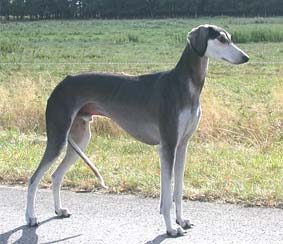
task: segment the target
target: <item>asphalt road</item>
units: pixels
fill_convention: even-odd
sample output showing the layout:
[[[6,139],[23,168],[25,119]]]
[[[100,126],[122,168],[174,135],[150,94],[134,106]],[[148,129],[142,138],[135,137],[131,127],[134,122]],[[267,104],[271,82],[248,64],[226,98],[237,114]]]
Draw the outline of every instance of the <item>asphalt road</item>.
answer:
[[[166,238],[163,221],[159,213],[159,199],[147,199],[130,195],[113,195],[93,193],[75,193],[68,191],[62,191],[64,205],[72,211],[72,217],[65,219],[55,218],[51,190],[39,190],[37,197],[36,211],[41,224],[36,228],[31,228],[25,225],[24,217],[26,197],[26,188],[1,186],[0,191],[0,243],[34,244],[39,243],[43,244],[60,243],[123,244],[135,244],[140,243],[144,244],[215,243],[257,243],[271,244],[283,243],[283,210],[266,208],[246,208],[234,205],[215,203],[194,202],[186,201],[184,205],[185,215],[190,217],[191,222],[195,224],[194,228],[189,230],[186,236],[177,238]]]

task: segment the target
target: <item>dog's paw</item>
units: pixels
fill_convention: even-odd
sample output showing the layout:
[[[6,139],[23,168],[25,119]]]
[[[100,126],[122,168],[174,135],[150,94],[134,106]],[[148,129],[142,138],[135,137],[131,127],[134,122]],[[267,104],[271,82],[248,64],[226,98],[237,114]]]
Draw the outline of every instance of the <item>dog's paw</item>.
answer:
[[[71,215],[70,211],[66,208],[62,208],[62,209],[55,210],[55,212],[58,217],[67,218],[71,216]]]
[[[26,218],[27,224],[31,227],[35,227],[39,225],[39,223],[36,217],[28,217]]]
[[[179,222],[180,221],[176,220],[176,223],[182,227],[182,228],[186,230],[192,228],[194,225],[189,222],[191,221],[187,220],[183,220]]]
[[[174,237],[184,236],[186,232],[180,227],[176,228],[178,229],[173,229],[173,228],[169,230],[167,230],[167,235],[171,237],[172,237],[176,238]]]

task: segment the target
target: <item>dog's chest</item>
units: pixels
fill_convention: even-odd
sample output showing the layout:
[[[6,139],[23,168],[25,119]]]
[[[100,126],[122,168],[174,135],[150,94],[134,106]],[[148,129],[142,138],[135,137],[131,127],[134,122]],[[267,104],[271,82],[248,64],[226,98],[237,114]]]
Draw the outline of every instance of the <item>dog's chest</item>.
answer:
[[[178,141],[182,140],[184,138],[190,138],[194,132],[197,128],[201,115],[201,107],[199,106],[194,109],[189,109],[187,108],[182,110],[178,118]]]

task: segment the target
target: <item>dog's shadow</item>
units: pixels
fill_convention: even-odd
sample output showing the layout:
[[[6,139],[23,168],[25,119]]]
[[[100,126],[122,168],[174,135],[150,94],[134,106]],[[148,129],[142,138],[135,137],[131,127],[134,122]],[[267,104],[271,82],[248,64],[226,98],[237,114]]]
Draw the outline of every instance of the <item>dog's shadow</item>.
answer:
[[[148,241],[144,244],[160,244],[167,239],[181,238],[185,236],[186,236],[186,234],[183,236],[172,237],[167,235],[168,234],[161,234],[157,236],[153,239],[154,240]]]
[[[20,231],[22,232],[22,233],[19,239],[12,243],[15,244],[37,244],[39,239],[37,234],[36,231],[38,227],[38,226],[34,227],[31,227],[27,225],[23,225],[18,227],[7,232],[3,233],[0,234],[0,243],[2,244],[6,244],[11,243],[9,240],[12,235]],[[157,236],[152,240],[145,243],[146,244],[160,244],[167,239],[170,238],[167,234],[162,234]],[[75,238],[81,236],[81,234],[78,234],[61,239],[48,242],[40,243],[43,244],[51,244],[60,243],[60,242],[64,243],[64,241]],[[53,220],[60,219],[62,218],[59,218],[61,217],[55,216],[40,222],[39,227],[40,226]]]
[[[21,237],[16,241],[12,243],[15,244],[37,244],[38,242],[38,236],[36,232],[38,226],[36,227],[31,227],[27,225],[23,225],[7,232],[3,233],[0,234],[0,243],[3,244],[7,244],[11,242],[8,242],[10,237],[17,232],[19,231],[23,232],[22,233]],[[69,239],[75,238],[81,235],[79,234],[80,235],[76,235],[68,237],[62,239],[49,242],[41,243],[44,244],[51,244],[56,243],[63,242]],[[53,220],[58,219],[61,217],[54,216],[39,223],[40,227],[41,225]]]
[[[145,243],[146,244],[159,244],[161,243],[168,238],[171,238],[166,234],[163,234],[159,235],[152,240]]]

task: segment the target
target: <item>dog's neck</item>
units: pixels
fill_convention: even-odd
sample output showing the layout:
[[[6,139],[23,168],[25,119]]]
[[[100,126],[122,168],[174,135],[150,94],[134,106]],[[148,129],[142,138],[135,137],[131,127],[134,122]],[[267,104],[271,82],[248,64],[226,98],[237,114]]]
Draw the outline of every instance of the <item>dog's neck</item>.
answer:
[[[193,85],[198,91],[200,93],[203,87],[205,79],[207,69],[208,65],[208,58],[204,56],[202,57],[198,56],[189,43],[188,43],[185,48],[181,57],[175,68],[177,72],[178,76],[181,80],[183,82],[192,82]]]

